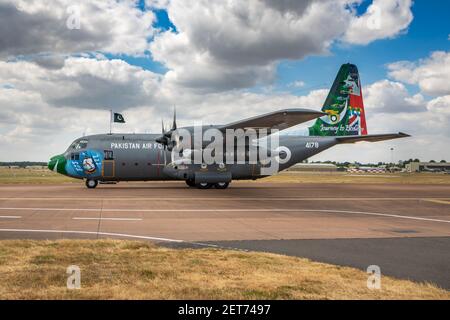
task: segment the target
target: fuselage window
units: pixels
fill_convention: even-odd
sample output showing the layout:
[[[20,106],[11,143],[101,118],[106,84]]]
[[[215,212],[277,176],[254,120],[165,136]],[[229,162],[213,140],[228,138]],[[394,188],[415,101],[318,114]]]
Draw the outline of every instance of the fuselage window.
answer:
[[[114,158],[113,151],[111,150],[105,150],[104,153],[104,159],[107,160],[114,160]]]
[[[79,154],[77,153],[72,153],[71,156],[71,160],[73,160],[78,161],[79,159]]]

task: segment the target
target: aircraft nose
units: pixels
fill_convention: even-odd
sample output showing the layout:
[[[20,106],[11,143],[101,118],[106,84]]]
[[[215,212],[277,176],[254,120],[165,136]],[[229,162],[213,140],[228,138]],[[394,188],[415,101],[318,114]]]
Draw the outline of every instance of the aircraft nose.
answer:
[[[56,164],[56,160],[57,162],[56,157],[58,156],[54,156],[49,159],[51,160],[49,160],[47,165],[49,170],[53,170]]]
[[[66,160],[65,159],[63,155],[57,155],[52,157],[51,157],[48,163],[48,169],[52,171],[60,173],[64,173],[65,165]]]

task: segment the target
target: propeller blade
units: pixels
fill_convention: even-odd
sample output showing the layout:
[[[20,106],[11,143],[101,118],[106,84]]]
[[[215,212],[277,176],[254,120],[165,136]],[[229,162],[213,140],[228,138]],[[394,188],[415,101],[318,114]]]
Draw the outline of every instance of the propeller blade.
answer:
[[[174,105],[174,114],[173,121],[172,130],[176,130],[177,129],[176,120],[176,108]]]

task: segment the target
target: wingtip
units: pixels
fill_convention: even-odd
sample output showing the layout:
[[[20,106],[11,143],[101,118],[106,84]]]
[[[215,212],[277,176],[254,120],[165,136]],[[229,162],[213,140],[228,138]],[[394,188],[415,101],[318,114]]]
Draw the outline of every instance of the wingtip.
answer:
[[[402,137],[410,137],[412,136],[403,132],[399,132],[398,134]]]
[[[287,114],[292,113],[298,113],[305,114],[307,113],[312,115],[316,115],[319,117],[326,115],[328,114],[324,112],[311,109],[301,108],[290,108],[288,109],[282,109],[275,112],[283,112]]]

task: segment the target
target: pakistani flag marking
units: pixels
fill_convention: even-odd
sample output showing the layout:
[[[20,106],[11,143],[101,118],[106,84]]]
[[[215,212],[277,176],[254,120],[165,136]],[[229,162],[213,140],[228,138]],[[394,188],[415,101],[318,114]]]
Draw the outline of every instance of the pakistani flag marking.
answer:
[[[123,115],[119,113],[114,113],[114,118],[113,122],[118,123],[125,123],[125,121]]]

